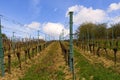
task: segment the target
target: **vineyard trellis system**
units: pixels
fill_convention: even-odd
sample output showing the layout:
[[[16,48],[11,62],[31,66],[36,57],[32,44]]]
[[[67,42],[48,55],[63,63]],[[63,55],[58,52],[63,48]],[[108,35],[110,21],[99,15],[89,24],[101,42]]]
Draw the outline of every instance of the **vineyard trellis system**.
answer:
[[[99,56],[97,57],[103,56],[107,57],[106,58],[114,61],[114,64],[116,64],[116,62],[120,61],[119,58],[118,60],[119,56],[118,57],[117,59],[117,53],[119,55],[120,45],[120,41],[117,39],[113,41],[114,40],[104,40],[106,39],[98,40],[89,40],[89,41],[84,39],[81,41],[76,41],[76,46],[80,47],[82,50],[86,51],[90,51],[90,53],[94,53],[92,54]]]
[[[22,66],[21,63],[24,62],[27,64],[27,61],[28,59],[33,60],[31,59],[43,50],[50,44],[52,43],[52,40],[46,41],[44,41],[48,39],[43,40],[45,39],[39,39],[40,33],[44,34],[46,38],[47,37],[46,35],[48,34],[43,33],[38,30],[37,38],[32,37],[34,38],[29,37],[29,38],[24,37],[20,37],[17,35],[21,33],[17,33],[19,32],[23,33],[25,36],[25,34],[29,34],[29,33],[22,31],[21,31],[18,29],[10,28],[2,25],[1,20],[1,18],[5,20],[10,21],[13,23],[11,24],[19,25],[21,26],[22,24],[16,21],[6,19],[7,18],[1,15],[0,16],[0,66],[1,70],[0,73],[3,77],[4,76],[6,71],[7,72],[10,74],[12,72],[11,69],[13,67],[19,67],[20,70],[22,70]],[[9,30],[9,34],[13,35],[11,37],[6,35],[6,32],[8,32]],[[3,30],[7,30],[8,31],[5,31]]]
[[[14,45],[12,45],[13,42],[8,39],[3,39],[3,43],[4,49],[3,47],[4,51],[5,65],[7,67],[4,67],[8,69],[6,69],[10,74],[11,72],[11,65],[12,67],[11,62],[15,63],[14,62],[14,61],[18,61],[19,68],[22,70],[21,61],[25,61],[25,63],[27,63],[27,59],[30,59],[36,55],[45,48],[47,47],[50,42],[45,43],[44,41],[40,40],[31,40],[29,41],[30,40],[26,41],[28,40],[24,41],[20,41],[14,42]],[[38,41],[41,43],[39,44],[38,45]],[[17,59],[17,60],[14,59],[18,58]],[[15,66],[17,66],[16,64]]]

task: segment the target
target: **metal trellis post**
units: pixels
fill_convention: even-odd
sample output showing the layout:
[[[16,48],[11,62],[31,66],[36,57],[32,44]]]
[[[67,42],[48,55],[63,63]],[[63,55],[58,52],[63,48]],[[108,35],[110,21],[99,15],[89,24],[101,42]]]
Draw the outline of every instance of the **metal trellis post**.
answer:
[[[0,64],[2,77],[3,77],[5,73],[4,66],[4,55],[2,42],[2,38],[1,27],[1,17],[0,20]]]
[[[15,34],[14,36],[15,32],[13,32],[12,42],[12,46],[14,55],[15,57]]]
[[[64,42],[64,29],[62,29],[62,39]]]
[[[39,44],[39,33],[40,31],[38,29],[38,44],[37,49],[37,53],[39,53],[39,46],[38,48]]]
[[[74,64],[73,51],[73,12],[69,12],[70,18],[70,51],[69,55],[70,59],[69,57],[69,63],[70,69],[72,72],[73,76],[73,80],[75,80],[74,71]]]

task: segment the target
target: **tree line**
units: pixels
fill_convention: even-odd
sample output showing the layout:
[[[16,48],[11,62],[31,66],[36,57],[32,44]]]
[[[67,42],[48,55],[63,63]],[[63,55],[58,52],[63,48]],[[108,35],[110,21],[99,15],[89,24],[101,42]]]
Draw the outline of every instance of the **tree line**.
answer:
[[[90,23],[84,23],[79,26],[76,32],[77,36],[79,40],[86,39],[91,39],[89,40],[94,39],[116,39],[120,38],[120,22],[115,24],[110,25],[110,27],[107,27],[109,26],[105,23],[98,24]]]

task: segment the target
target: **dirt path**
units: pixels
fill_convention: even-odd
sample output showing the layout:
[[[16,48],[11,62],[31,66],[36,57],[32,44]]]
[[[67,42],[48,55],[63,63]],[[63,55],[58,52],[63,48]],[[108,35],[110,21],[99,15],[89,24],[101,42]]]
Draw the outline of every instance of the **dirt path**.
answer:
[[[44,51],[44,54],[47,54],[41,57],[43,58],[41,59],[36,60],[38,61],[38,63],[33,65],[26,74],[21,80],[30,80],[28,79],[35,80],[72,80],[72,76],[70,72],[69,73],[69,69],[66,64],[64,58],[62,54],[62,52],[59,42],[55,42],[51,45],[50,45],[47,51]]]

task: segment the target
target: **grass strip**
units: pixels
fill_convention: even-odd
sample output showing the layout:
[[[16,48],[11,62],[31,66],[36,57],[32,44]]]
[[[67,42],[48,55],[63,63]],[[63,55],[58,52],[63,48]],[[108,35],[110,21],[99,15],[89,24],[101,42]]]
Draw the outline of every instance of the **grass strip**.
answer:
[[[75,68],[77,71],[76,75],[77,73],[77,77],[81,78],[79,79],[82,80],[84,78],[87,80],[120,80],[120,74],[118,74],[109,69],[104,68],[100,63],[96,64],[90,64],[88,60],[84,57],[76,50],[74,50],[75,62],[76,63]]]

